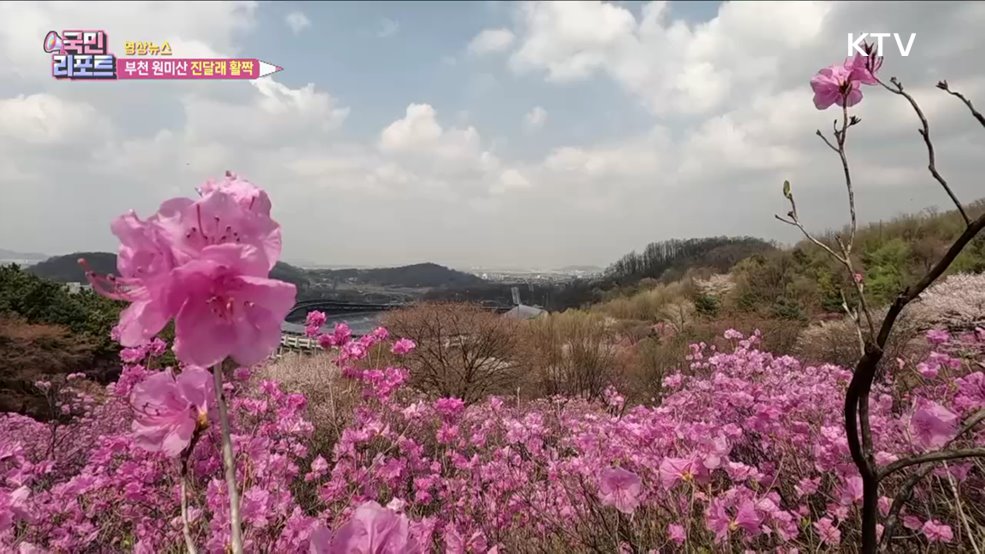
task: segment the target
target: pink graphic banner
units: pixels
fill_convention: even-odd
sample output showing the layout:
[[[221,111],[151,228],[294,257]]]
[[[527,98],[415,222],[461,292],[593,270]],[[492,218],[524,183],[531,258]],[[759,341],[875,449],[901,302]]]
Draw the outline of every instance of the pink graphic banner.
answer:
[[[232,80],[253,80],[277,72],[283,68],[252,58],[138,58],[120,58],[116,59],[117,79],[142,79]]]

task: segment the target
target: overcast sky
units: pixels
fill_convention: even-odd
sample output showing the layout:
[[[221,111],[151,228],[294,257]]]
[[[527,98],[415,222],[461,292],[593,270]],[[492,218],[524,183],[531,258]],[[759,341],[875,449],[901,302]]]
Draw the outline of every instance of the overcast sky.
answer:
[[[809,80],[819,68],[845,59],[848,32],[917,33],[909,56],[903,58],[890,39],[882,76],[897,75],[925,108],[939,150],[939,168],[964,200],[985,196],[985,134],[958,102],[933,87],[942,78],[985,108],[985,2],[596,3],[414,2],[386,3],[0,3],[0,233],[0,248],[56,254],[80,250],[115,250],[108,222],[131,207],[146,217],[168,196],[191,196],[201,181],[231,169],[269,190],[285,237],[284,260],[335,264],[386,265],[431,261],[457,267],[603,265],[653,240],[718,235],[753,235],[792,243],[797,234],[771,217],[787,210],[780,191],[783,179],[792,180],[803,221],[818,230],[843,224],[846,200],[837,158],[813,133],[829,129],[836,112],[815,110]],[[864,121],[849,137],[849,154],[857,181],[860,219],[869,221],[946,204],[947,197],[929,178],[915,118],[903,99],[869,86],[857,111]],[[286,69],[256,82],[57,82],[41,45],[47,30],[99,27],[108,31],[111,49],[121,54],[123,41],[170,41],[175,57],[218,56],[257,57]]]

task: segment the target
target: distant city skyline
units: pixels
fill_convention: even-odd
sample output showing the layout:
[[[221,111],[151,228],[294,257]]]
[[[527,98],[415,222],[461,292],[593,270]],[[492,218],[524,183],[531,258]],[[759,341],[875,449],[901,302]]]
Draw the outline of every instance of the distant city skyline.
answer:
[[[847,33],[883,31],[917,35],[907,58],[889,48],[881,73],[899,77],[925,109],[937,147],[939,169],[965,202],[982,195],[980,154],[985,138],[962,104],[933,86],[944,78],[978,105],[985,105],[985,80],[979,64],[985,49],[985,2],[732,2],[530,2],[330,2],[60,3],[0,2],[0,45],[7,73],[0,86],[0,248],[56,254],[88,250],[116,251],[109,221],[132,208],[145,217],[170,196],[191,196],[202,181],[230,169],[268,189],[284,233],[284,259],[338,266],[392,267],[428,261],[455,268],[557,268],[574,265],[605,266],[648,243],[675,238],[746,235],[792,244],[799,232],[772,217],[788,210],[780,191],[784,178],[792,181],[804,223],[816,231],[841,227],[848,217],[839,161],[813,133],[830,129],[835,112],[814,109],[809,79],[819,68],[844,60]],[[926,155],[912,111],[903,99],[870,86],[856,112],[862,120],[848,139],[861,223],[949,204],[926,171]],[[75,28],[107,30],[111,50],[121,50],[124,41],[168,41],[177,57],[235,56],[260,58],[285,70],[255,82],[65,82],[53,80],[42,42],[47,32]]]

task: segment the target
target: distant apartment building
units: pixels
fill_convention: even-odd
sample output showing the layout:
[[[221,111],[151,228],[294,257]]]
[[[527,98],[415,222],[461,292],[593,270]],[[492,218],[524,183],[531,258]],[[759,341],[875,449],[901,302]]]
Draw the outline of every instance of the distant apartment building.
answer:
[[[72,282],[64,284],[69,293],[77,294],[83,290],[92,290],[92,285],[88,283]]]

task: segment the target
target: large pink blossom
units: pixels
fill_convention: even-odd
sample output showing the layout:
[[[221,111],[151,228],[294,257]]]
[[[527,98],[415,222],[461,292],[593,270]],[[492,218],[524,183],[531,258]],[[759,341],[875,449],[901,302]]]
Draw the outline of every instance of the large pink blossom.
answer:
[[[233,172],[227,171],[221,180],[208,180],[198,190],[204,196],[216,191],[220,191],[229,195],[243,208],[261,215],[269,217],[271,210],[271,202],[267,193],[249,181],[240,177]]]
[[[30,493],[26,486],[22,486],[9,492],[0,489],[0,535],[11,529],[16,521],[30,519],[30,513],[27,504],[27,500]]]
[[[857,52],[854,56],[845,60],[844,64],[846,68],[850,70],[850,79],[865,85],[877,85],[878,82],[875,75],[881,67],[883,62],[883,58],[876,55],[874,45],[864,44],[863,49],[867,52],[867,56]]]
[[[133,387],[131,402],[134,409],[133,431],[140,446],[149,451],[160,451],[169,456],[177,456],[188,446],[196,428],[208,424],[208,403],[213,394],[212,377],[208,371],[188,367],[175,378],[171,369],[152,374]]]
[[[387,554],[420,553],[422,549],[410,532],[410,520],[404,515],[384,507],[373,501],[369,501],[358,507],[350,520],[343,525],[333,534],[328,532],[323,528],[316,529],[312,534],[311,545],[311,554]]]
[[[292,284],[266,278],[266,259],[254,246],[235,244],[223,244],[204,248],[198,258],[175,269],[168,300],[169,306],[175,313],[175,353],[183,362],[201,367],[214,365],[229,356],[239,364],[250,365],[260,362],[278,346],[281,335],[281,325],[295,301],[296,287]]]
[[[168,312],[164,302],[170,280],[170,273],[176,263],[169,238],[160,224],[162,214],[172,214],[182,203],[182,199],[173,199],[163,203],[157,212],[146,221],[141,221],[133,211],[124,214],[112,222],[111,229],[120,241],[117,259],[118,277],[111,277],[90,272],[82,259],[87,278],[97,292],[114,299],[127,301],[131,304],[121,314],[117,340],[125,346],[138,346],[147,342],[163,329],[174,313]]]
[[[912,430],[917,443],[926,448],[940,448],[955,435],[958,417],[948,409],[935,402],[927,402],[916,410],[911,419]]]
[[[268,270],[273,268],[281,253],[281,227],[266,214],[245,209],[240,198],[223,188],[217,188],[197,200],[186,199],[181,203],[176,203],[172,212],[161,218],[161,224],[170,241],[176,260],[179,264],[198,258],[206,247],[227,244],[253,245],[262,253]]]
[[[842,64],[835,64],[822,69],[811,79],[811,86],[814,92],[814,103],[817,109],[823,110],[835,104],[848,107],[858,104],[863,99],[859,81],[852,78],[852,68]]]
[[[628,514],[632,514],[640,504],[640,497],[642,490],[642,484],[639,476],[632,472],[621,468],[611,467],[602,470],[600,477],[599,495],[603,504],[614,507],[621,512]]]
[[[280,306],[289,295],[293,305],[294,289],[292,285],[267,280],[268,273],[276,263],[281,251],[281,227],[270,218],[270,202],[265,192],[246,181],[227,173],[225,180],[203,184],[200,199],[176,198],[163,202],[157,212],[144,222],[131,212],[115,220],[111,228],[120,240],[118,263],[119,277],[102,276],[87,271],[87,276],[98,292],[111,298],[128,301],[130,305],[122,312],[117,332],[121,345],[136,346],[148,342],[173,318],[184,319],[183,329],[212,330],[213,334],[205,338],[178,331],[179,358],[194,365],[222,361],[215,352],[235,350],[240,360],[260,361],[276,347],[269,323],[271,317],[283,318],[287,311]],[[203,284],[209,277],[213,281],[208,310],[227,322],[235,320],[238,324],[231,327],[235,335],[218,331],[214,325],[189,325],[191,316],[201,313],[202,307],[197,294],[210,287]],[[228,342],[236,343],[231,347],[209,343],[220,334]],[[243,277],[232,284],[236,273]],[[239,291],[231,295],[230,287]]]

